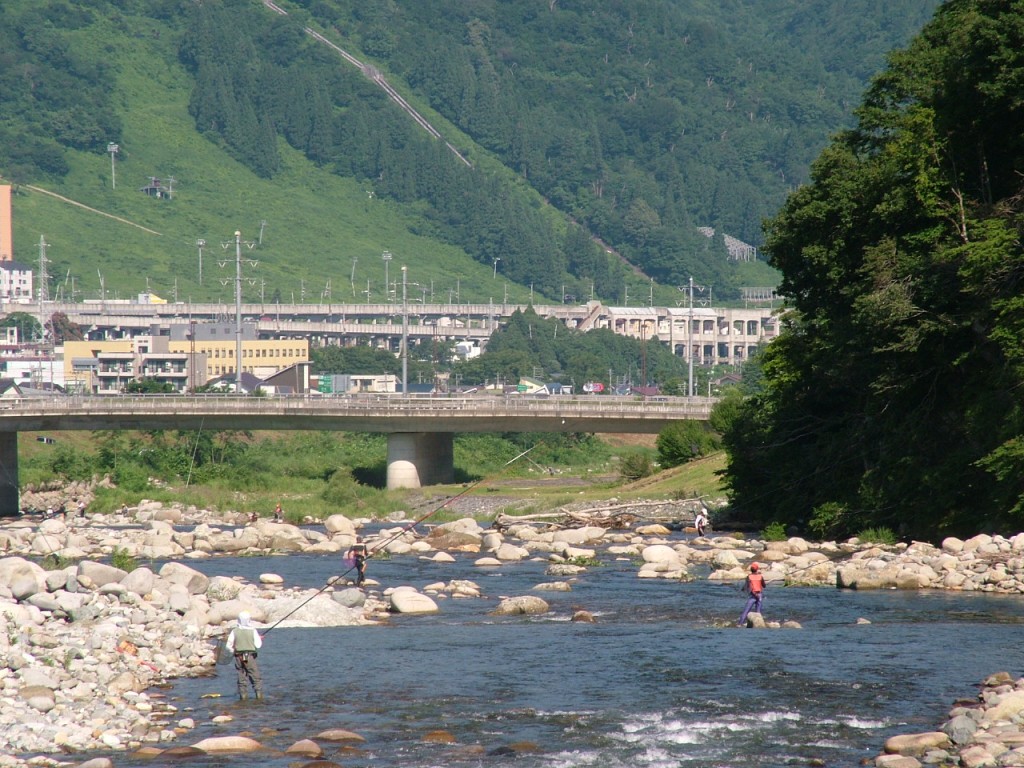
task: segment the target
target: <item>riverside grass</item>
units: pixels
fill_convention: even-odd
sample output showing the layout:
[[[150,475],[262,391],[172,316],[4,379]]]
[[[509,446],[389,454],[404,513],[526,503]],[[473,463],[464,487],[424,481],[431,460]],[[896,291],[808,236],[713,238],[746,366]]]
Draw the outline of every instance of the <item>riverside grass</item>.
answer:
[[[245,448],[234,455],[225,455],[189,472],[190,446],[194,446],[195,433],[173,434],[181,441],[153,447],[150,434],[132,433],[121,436],[120,453],[111,460],[109,443],[105,449],[113,467],[101,465],[102,435],[97,433],[67,433],[67,443],[39,444],[27,433],[18,440],[26,445],[21,476],[49,485],[107,475],[127,481],[113,487],[98,486],[89,510],[106,513],[145,499],[269,517],[279,501],[288,520],[296,521],[306,516],[321,518],[339,512],[355,517],[381,518],[414,505],[417,498],[455,496],[467,483],[487,477],[476,492],[521,500],[533,510],[549,509],[573,502],[602,500],[612,496],[622,499],[671,498],[725,495],[716,471],[724,467],[724,456],[719,455],[657,473],[637,483],[623,483],[617,471],[618,460],[632,448],[613,445],[594,436],[549,436],[550,446],[541,441],[525,460],[504,468],[504,464],[523,450],[525,439],[510,440],[496,434],[462,435],[455,440],[456,483],[417,490],[384,490],[386,475],[386,441],[383,435],[317,432],[275,432],[233,435],[228,442]],[[69,453],[77,458],[71,469],[83,476],[62,478],[54,469],[55,462],[64,468]],[[150,464],[145,466],[136,461],[148,455]]]

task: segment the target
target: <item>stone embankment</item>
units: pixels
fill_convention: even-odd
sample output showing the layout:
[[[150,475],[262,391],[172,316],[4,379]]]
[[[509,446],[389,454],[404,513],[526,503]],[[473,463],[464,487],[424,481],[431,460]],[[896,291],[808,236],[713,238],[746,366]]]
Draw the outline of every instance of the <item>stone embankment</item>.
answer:
[[[636,564],[638,579],[739,581],[756,560],[769,582],[825,587],[939,589],[1024,592],[1024,533],[1009,539],[981,535],[968,540],[947,539],[939,548],[919,543],[881,547],[853,540],[812,544],[797,537],[776,543],[724,535],[681,538],[657,523],[618,531],[595,526],[556,529],[528,523],[508,525],[504,531],[486,530],[470,518],[434,526],[424,534],[400,523],[363,537],[370,551],[434,561],[442,578],[423,586],[354,590],[343,572],[321,590],[288,588],[276,574],[262,574],[257,585],[226,577],[207,577],[184,562],[209,557],[293,552],[337,554],[353,544],[360,523],[338,515],[309,525],[217,518],[207,512],[147,504],[118,514],[42,521],[15,520],[0,529],[0,743],[7,744],[0,765],[21,765],[29,754],[134,749],[153,755],[164,749],[247,750],[237,745],[171,746],[196,725],[149,689],[171,678],[209,673],[215,662],[214,642],[244,609],[261,625],[314,626],[373,624],[393,613],[433,613],[445,599],[489,600],[472,580],[444,580],[444,565],[465,557],[482,570],[526,560],[542,561],[551,580],[535,585],[535,593],[571,592],[573,577],[594,561],[613,559]],[[979,724],[970,735],[991,752],[1014,741],[1003,723],[973,710],[957,713],[957,735],[965,732],[969,719]],[[537,594],[509,596],[484,609],[495,615],[540,614],[552,609],[547,600]],[[985,702],[1024,701],[1022,686],[1001,679],[985,689]],[[913,768],[897,759],[917,759],[887,745],[892,755],[879,758],[887,768]],[[135,567],[127,572],[108,563],[133,558],[141,562],[166,561],[159,568]],[[594,621],[585,610],[575,610],[572,620]],[[757,620],[751,626],[799,626]],[[954,747],[962,736],[947,734]]]

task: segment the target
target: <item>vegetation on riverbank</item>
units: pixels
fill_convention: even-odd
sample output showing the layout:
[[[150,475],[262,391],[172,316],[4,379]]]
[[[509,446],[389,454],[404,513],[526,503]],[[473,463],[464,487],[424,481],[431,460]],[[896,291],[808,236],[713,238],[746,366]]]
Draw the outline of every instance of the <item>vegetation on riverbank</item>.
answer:
[[[821,536],[842,537],[867,528],[891,528],[900,536],[931,540],[983,531],[1018,532],[1024,519],[1024,357],[1020,340],[1024,334],[1024,248],[1022,92],[1024,13],[1019,4],[951,0],[906,51],[897,54],[863,99],[856,127],[837,136],[813,167],[813,183],[797,191],[768,226],[771,261],[784,274],[781,289],[793,310],[784,316],[784,333],[764,350],[761,381],[725,431],[732,501],[751,521],[795,523]]]
[[[27,487],[111,478],[112,484],[98,484],[89,510],[107,513],[145,498],[221,511],[231,510],[269,516],[280,501],[288,518],[322,517],[341,511],[351,516],[384,517],[389,513],[418,506],[421,502],[460,494],[470,484],[478,483],[472,494],[524,501],[537,510],[615,496],[623,499],[707,496],[721,499],[723,495],[718,471],[725,463],[721,453],[632,482],[623,480],[618,469],[623,456],[642,450],[656,460],[653,435],[641,441],[607,441],[592,435],[577,434],[457,435],[454,450],[457,483],[415,491],[386,489],[386,441],[383,435],[319,432],[232,433],[160,432],[126,433],[62,433],[56,443],[40,444],[31,433],[22,435],[22,477]]]

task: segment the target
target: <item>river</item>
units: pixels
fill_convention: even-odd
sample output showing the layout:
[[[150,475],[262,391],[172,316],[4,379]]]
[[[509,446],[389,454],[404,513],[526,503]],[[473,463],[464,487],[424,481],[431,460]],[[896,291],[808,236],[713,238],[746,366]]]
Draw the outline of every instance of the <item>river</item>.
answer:
[[[609,557],[574,581],[572,592],[531,592],[533,585],[550,580],[542,562],[523,562],[492,569],[475,568],[472,555],[460,555],[455,564],[437,564],[409,556],[371,562],[368,575],[385,587],[469,578],[480,585],[486,599],[441,599],[438,615],[394,616],[385,626],[271,630],[260,657],[268,698],[264,704],[235,701],[234,668],[220,665],[215,677],[178,681],[166,694],[183,716],[195,717],[197,728],[179,740],[184,745],[208,736],[249,732],[269,748],[267,752],[201,761],[284,768],[297,762],[280,751],[329,727],[359,732],[367,741],[354,751],[325,743],[326,758],[347,766],[395,767],[500,764],[513,758],[520,768],[665,768],[677,766],[786,766],[821,760],[829,766],[855,766],[878,753],[887,736],[936,729],[955,700],[974,697],[984,676],[1003,669],[1019,675],[1024,598],[973,593],[864,591],[768,586],[765,618],[800,621],[800,630],[740,630],[733,626],[745,602],[737,587],[701,580],[685,583],[637,579],[636,564]],[[279,573],[290,586],[320,587],[341,570],[339,557],[300,556],[214,559],[189,563],[209,575],[241,575],[255,582],[261,572]],[[499,597],[538,593],[551,603],[551,613],[534,617],[489,617]],[[425,734],[443,728],[457,739],[456,745],[424,741]],[[595,614],[593,625],[568,620],[577,607]],[[210,719],[226,712],[234,721],[215,726]],[[146,764],[120,754],[117,765]]]

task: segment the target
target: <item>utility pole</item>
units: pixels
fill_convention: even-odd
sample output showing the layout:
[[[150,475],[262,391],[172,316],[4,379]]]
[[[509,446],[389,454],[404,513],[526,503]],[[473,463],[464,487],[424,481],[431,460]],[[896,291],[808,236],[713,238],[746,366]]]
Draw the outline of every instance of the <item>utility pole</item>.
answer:
[[[688,280],[689,296],[688,331],[687,335],[688,363],[688,381],[687,396],[692,399],[693,393],[694,382],[693,365],[693,348],[692,344],[693,322],[693,293],[694,285],[692,275]]]
[[[48,285],[49,279],[47,267],[49,261],[46,256],[46,249],[49,245],[45,240],[44,236],[40,234],[39,247],[39,271],[38,304],[39,320],[41,331],[45,336],[45,312],[44,303],[49,300]]]
[[[403,397],[408,397],[408,392],[407,388],[408,380],[408,318],[407,295],[407,268],[404,264],[401,269],[402,273],[402,300],[403,308],[402,331],[402,347],[401,351],[402,361],[402,391]]]
[[[236,230],[235,235],[236,265],[235,294],[236,316],[236,327],[235,331],[236,341],[235,349],[236,353],[236,394],[241,394],[242,390],[242,331],[241,308],[241,232]]]
[[[234,234],[234,240],[221,244],[226,250],[233,242],[235,246],[235,258],[236,272],[234,280],[235,284],[235,330],[236,342],[235,347],[236,369],[235,374],[236,394],[241,394],[242,390],[242,314],[241,309],[242,287],[242,242],[241,232],[236,230]],[[246,247],[251,250],[257,244],[253,242],[245,242]],[[250,260],[249,265],[253,267],[257,266],[258,261]],[[225,266],[227,261],[220,265]],[[227,279],[221,282],[227,283]]]

